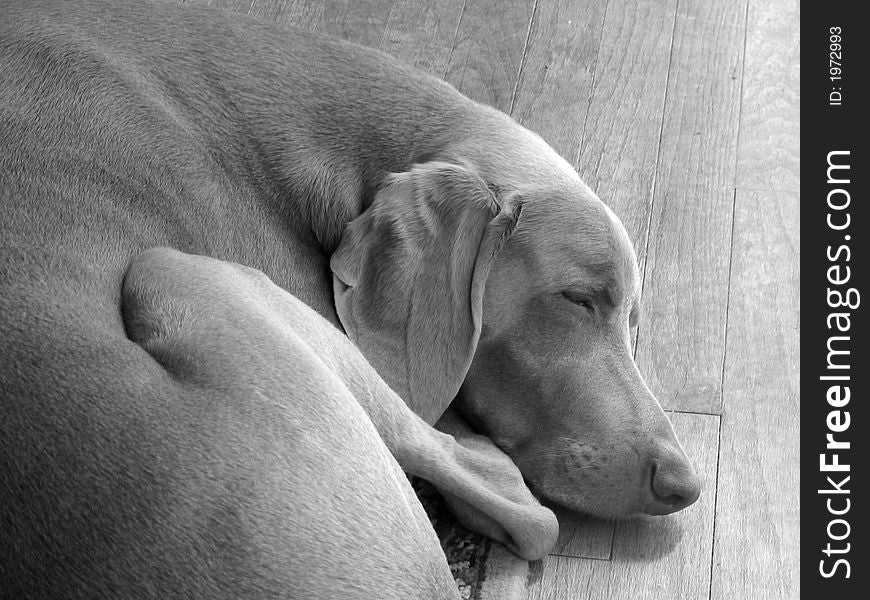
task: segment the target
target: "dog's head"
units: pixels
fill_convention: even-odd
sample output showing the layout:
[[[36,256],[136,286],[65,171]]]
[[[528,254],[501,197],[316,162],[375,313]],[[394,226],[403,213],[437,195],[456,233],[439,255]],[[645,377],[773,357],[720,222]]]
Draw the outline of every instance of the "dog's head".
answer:
[[[537,494],[581,511],[611,518],[639,513],[664,514],[684,508],[698,499],[699,482],[661,407],[644,382],[632,358],[631,333],[641,319],[641,280],[633,247],[619,219],[593,195],[569,190],[525,191],[522,222],[494,264],[484,297],[482,334],[456,404],[472,424],[513,457]]]
[[[633,248],[620,221],[578,178],[514,185],[507,192],[473,167],[430,162],[389,178],[369,208],[348,226],[332,261],[337,312],[347,332],[383,377],[424,419],[434,423],[452,400],[469,422],[511,456],[537,495],[582,512],[608,517],[671,513],[696,501],[700,484],[662,409],[639,374],[632,357],[631,332],[640,318],[641,281]]]

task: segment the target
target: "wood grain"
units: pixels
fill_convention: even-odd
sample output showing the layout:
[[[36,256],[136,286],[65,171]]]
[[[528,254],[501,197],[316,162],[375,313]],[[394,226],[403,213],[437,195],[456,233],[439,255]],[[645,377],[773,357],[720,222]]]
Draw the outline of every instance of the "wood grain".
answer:
[[[471,98],[509,113],[516,85],[535,4],[535,0],[477,0],[467,2],[456,35],[456,40],[445,79]]]
[[[322,17],[324,5],[323,0],[251,0],[250,15],[284,24],[293,25],[309,31],[314,31]]]
[[[662,123],[677,0],[651,0],[637,2],[633,0],[609,0],[594,77],[594,85],[581,147],[572,158],[583,178],[614,211],[623,222],[635,247],[642,267],[645,259],[647,234]]]
[[[381,44],[393,4],[393,0],[186,0],[187,2],[207,5],[282,23],[295,25],[307,30],[320,32],[372,47],[377,47]]]
[[[247,14],[251,6],[252,0],[179,0],[190,4],[199,4],[213,7]]]
[[[799,190],[800,112],[800,10],[798,0],[769,0],[764,2],[750,0],[748,22],[737,170],[738,187],[743,188],[788,191]]]
[[[324,5],[323,0],[181,0],[193,4],[200,4],[228,10],[283,24],[292,25],[311,31],[315,30],[322,16]]]
[[[602,589],[600,579],[613,569],[612,562],[559,556],[548,556],[542,562],[541,566],[533,569],[530,575],[526,592],[526,600],[539,600],[610,599],[610,590]]]
[[[532,24],[511,114],[520,123],[538,133],[559,153],[569,161],[579,152],[592,86],[606,3],[593,0],[575,1],[555,0],[547,2],[539,2]]]
[[[577,598],[617,600],[660,600],[664,598],[707,599],[709,591],[713,536],[713,518],[715,507],[719,425],[719,416],[674,413],[670,415],[676,431],[689,455],[695,462],[704,490],[699,501],[688,509],[669,517],[649,517],[618,523],[611,561],[549,556],[544,562],[541,575],[529,582],[528,600],[561,600]]]
[[[317,31],[336,36],[349,41],[376,48],[380,46],[383,40],[393,3],[393,0],[330,0],[324,2],[324,6],[316,27]]]
[[[555,508],[560,527],[559,537],[551,555],[609,560],[611,555],[614,531],[614,522],[580,515],[560,508]]]
[[[381,45],[381,49],[404,61],[441,78],[445,78],[448,70],[457,32],[462,16],[465,0],[443,0],[435,3],[416,0],[396,0],[392,10],[384,37]]]
[[[638,339],[637,361],[651,388],[666,408],[717,414],[721,408],[721,385],[732,214],[746,2],[730,0],[684,0],[678,4],[650,228],[643,304],[645,315]]]
[[[179,0],[182,2],[189,4],[198,4],[245,14],[248,14],[251,7],[252,0]]]
[[[796,194],[749,191],[739,191],[737,197],[724,390],[719,483],[712,599],[752,598],[761,600],[799,598],[800,497],[799,444],[799,396],[800,250],[799,201]]]

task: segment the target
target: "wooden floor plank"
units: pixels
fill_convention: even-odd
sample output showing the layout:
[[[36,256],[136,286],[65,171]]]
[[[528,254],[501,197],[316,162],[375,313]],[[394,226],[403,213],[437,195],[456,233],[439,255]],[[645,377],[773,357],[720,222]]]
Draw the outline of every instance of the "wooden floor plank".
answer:
[[[444,0],[434,3],[417,0],[396,0],[392,10],[382,44],[381,49],[402,60],[441,78],[445,78],[448,70],[457,32],[461,19],[465,0]]]
[[[721,386],[736,151],[745,23],[745,0],[681,0],[678,5],[650,227],[644,291],[644,318],[638,338],[637,361],[651,388],[666,408],[717,414],[721,408]]]
[[[570,162],[579,150],[591,92],[606,3],[595,0],[542,0],[537,4],[511,115],[520,123],[541,135],[558,152]]]
[[[190,4],[199,4],[213,7],[247,14],[250,8],[252,0],[179,0],[182,2]]]
[[[252,0],[179,0],[182,2],[190,4],[198,4],[245,14],[248,14],[251,7]]]
[[[226,9],[282,23],[295,25],[311,31],[316,31],[372,47],[379,47],[382,43],[393,6],[395,0],[186,0]]]
[[[324,5],[324,0],[181,0],[193,4],[200,4],[253,16],[261,19],[299,27],[311,31],[315,30],[322,16]]]
[[[614,531],[614,526],[613,522],[575,514],[563,509],[555,508],[560,528],[559,537],[551,555],[606,560],[610,560]]]
[[[800,29],[799,0],[750,0],[749,9],[743,89],[737,173],[738,188],[795,191],[799,190],[800,110]]]
[[[713,518],[715,507],[719,425],[718,415],[671,414],[673,424],[688,454],[692,457],[702,481],[703,491],[700,500],[693,506],[680,513],[666,517],[646,517],[618,524],[614,540],[613,554],[610,561],[559,557],[549,557],[544,561],[541,575],[531,581],[528,590],[528,600],[572,600],[576,598],[611,600],[659,600],[663,598],[679,598],[683,600],[707,599],[709,593],[711,556],[713,551]]]
[[[609,591],[601,589],[598,574],[610,572],[613,568],[611,562],[560,556],[548,556],[542,562],[541,566],[532,571],[527,587],[526,600],[572,600],[576,599],[593,600],[610,599]]]
[[[739,191],[737,196],[724,389],[725,408],[722,420],[721,450],[712,599],[752,598],[762,600],[799,598],[799,482],[799,379],[800,361],[799,338],[799,202],[796,194],[749,191]]]
[[[581,176],[615,212],[622,220],[636,249],[642,265],[645,258],[646,244],[662,121],[677,0],[609,0],[595,72],[594,86],[581,147],[573,159]]]
[[[324,5],[323,0],[250,0],[251,5],[250,14],[265,19],[288,25],[293,25],[309,31],[313,31],[322,17]]]
[[[346,40],[377,48],[382,42],[394,0],[329,0],[324,3],[324,7],[316,28],[320,32],[336,36]]]
[[[509,113],[535,4],[535,0],[467,1],[457,32],[456,40],[447,74],[446,80],[469,97]]]

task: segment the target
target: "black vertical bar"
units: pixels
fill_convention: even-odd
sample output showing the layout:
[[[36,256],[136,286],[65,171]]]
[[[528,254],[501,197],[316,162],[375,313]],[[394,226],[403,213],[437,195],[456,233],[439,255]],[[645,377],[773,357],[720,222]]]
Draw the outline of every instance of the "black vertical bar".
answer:
[[[865,598],[870,591],[870,565],[866,548],[870,541],[865,525],[870,472],[867,467],[870,436],[867,405],[870,400],[867,313],[870,308],[870,291],[866,284],[870,267],[866,241],[870,233],[867,189],[870,167],[867,162],[869,107],[864,82],[868,76],[866,52],[870,35],[866,20],[858,15],[862,3],[814,2],[802,5],[801,142],[801,336],[802,374],[801,403],[801,587],[803,597],[840,599]]]

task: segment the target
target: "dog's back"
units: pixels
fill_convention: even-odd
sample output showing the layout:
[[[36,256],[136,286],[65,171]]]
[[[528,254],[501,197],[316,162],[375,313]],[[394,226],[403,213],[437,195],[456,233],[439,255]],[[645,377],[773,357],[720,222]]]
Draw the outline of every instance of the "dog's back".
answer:
[[[336,237],[350,216],[340,201],[359,201],[390,171],[399,171],[435,152],[456,130],[468,101],[444,83],[401,64],[385,54],[297,30],[278,27],[204,8],[157,2],[36,2],[4,2],[0,38],[3,128],[0,132],[0,177],[4,177],[4,204],[28,198],[28,206],[18,206],[4,223],[4,236],[31,236],[27,225],[37,218],[56,227],[87,222],[89,231],[71,231],[52,239],[56,246],[105,246],[101,224],[123,229],[121,244],[132,238],[140,245],[169,242],[214,255],[231,255],[246,245],[251,256],[282,283],[285,277],[272,244],[250,248],[265,227],[281,233],[298,222],[302,231],[317,217],[304,202],[312,194],[323,200],[333,196]],[[18,176],[22,171],[44,173],[37,181]],[[285,220],[276,224],[267,220],[280,211]],[[250,214],[255,204],[270,215]],[[222,224],[234,222],[231,234]]]
[[[470,101],[448,86],[379,52],[297,30],[281,28],[202,7],[174,3],[23,0],[2,3],[0,31],[0,185],[3,300],[30,304],[37,295],[50,304],[60,295],[93,294],[113,306],[127,260],[143,248],[163,245],[253,266],[335,322],[325,257],[337,244],[344,225],[360,212],[385,174],[428,159],[463,127]]]

